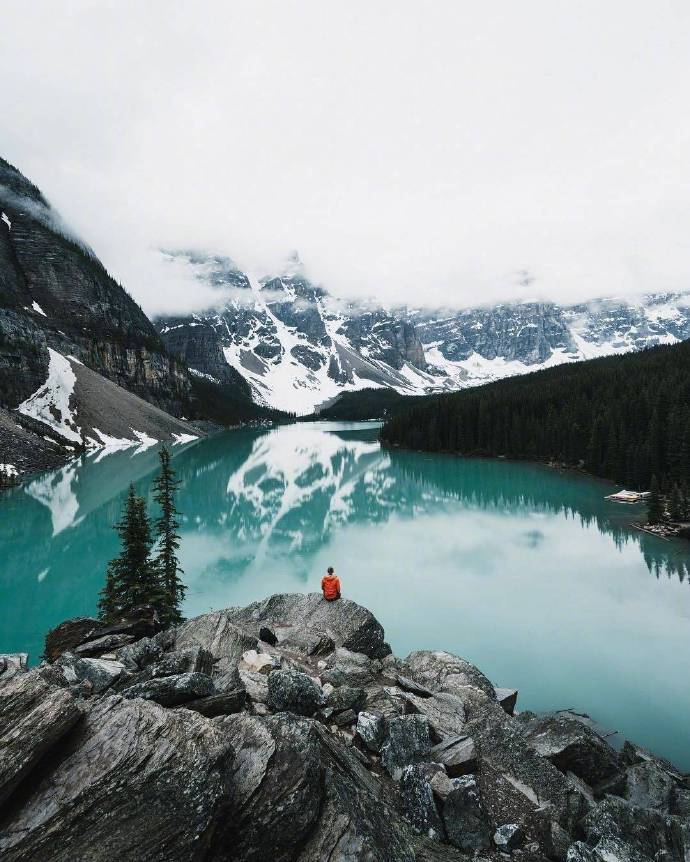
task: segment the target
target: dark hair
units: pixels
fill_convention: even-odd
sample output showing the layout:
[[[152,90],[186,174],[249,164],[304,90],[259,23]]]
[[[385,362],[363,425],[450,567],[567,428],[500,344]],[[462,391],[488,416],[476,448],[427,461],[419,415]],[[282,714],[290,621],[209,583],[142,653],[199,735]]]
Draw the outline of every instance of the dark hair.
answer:
[[[329,574],[333,574],[334,572],[334,568],[332,567],[328,567],[327,572]]]

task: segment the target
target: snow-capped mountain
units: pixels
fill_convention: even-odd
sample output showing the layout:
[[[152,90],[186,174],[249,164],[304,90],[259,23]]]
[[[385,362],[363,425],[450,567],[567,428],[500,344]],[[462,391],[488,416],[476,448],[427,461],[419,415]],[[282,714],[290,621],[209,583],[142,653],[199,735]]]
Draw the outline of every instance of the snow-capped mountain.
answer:
[[[156,325],[167,348],[183,359],[194,373],[223,381],[228,373],[242,376],[250,386],[255,402],[304,415],[345,391],[387,386],[403,394],[420,394],[462,388],[571,361],[587,359],[690,338],[690,293],[650,295],[634,299],[612,298],[567,306],[535,301],[462,309],[385,307],[375,301],[338,299],[305,278],[298,256],[292,255],[283,274],[266,278],[241,271],[229,257],[187,251],[165,253],[171,265],[188,267],[196,278],[219,288],[219,305],[182,318],[160,318]]]

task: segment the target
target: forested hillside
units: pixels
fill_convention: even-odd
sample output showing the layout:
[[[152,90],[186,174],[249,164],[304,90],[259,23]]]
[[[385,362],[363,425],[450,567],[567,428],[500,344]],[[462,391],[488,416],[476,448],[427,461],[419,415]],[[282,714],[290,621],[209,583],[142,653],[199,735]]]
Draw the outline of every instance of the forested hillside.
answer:
[[[636,489],[647,489],[654,474],[663,487],[690,480],[690,343],[652,348],[643,352],[566,365],[431,399],[389,419],[381,430],[382,442],[416,449],[556,461],[583,467],[592,473]]]

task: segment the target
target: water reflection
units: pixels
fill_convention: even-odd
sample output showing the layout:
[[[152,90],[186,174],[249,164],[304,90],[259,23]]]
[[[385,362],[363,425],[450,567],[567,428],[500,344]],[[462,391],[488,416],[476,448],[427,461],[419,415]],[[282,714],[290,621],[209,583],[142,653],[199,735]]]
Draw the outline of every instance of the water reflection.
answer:
[[[385,623],[389,638],[398,653],[417,647],[448,648],[475,660],[500,683],[521,686],[526,693],[523,705],[538,708],[577,706],[677,758],[685,728],[680,718],[690,706],[684,658],[690,645],[690,608],[686,584],[690,578],[690,545],[662,540],[630,528],[643,511],[604,500],[611,486],[579,475],[523,463],[463,459],[380,449],[373,428],[302,424],[266,432],[246,430],[227,433],[173,450],[173,463],[181,480],[182,562],[188,589],[186,612],[191,615],[216,607],[245,603],[272,592],[315,588],[324,565],[334,563],[345,577],[346,593],[371,607]],[[119,550],[114,530],[129,482],[148,497],[159,460],[154,448],[136,453],[121,450],[101,459],[86,457],[0,496],[0,593],[3,598],[0,650],[29,649],[35,661],[46,629],[69,616],[94,613],[107,561]],[[640,679],[654,679],[654,695],[641,691]]]

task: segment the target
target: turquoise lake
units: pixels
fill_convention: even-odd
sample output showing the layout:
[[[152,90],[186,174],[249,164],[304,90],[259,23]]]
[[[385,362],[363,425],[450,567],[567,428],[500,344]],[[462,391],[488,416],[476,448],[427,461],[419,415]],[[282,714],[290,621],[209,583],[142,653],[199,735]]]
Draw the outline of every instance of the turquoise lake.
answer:
[[[178,506],[183,513],[181,557],[188,589],[185,610],[187,617],[231,605],[242,605],[275,592],[315,591],[327,565],[335,565],[346,596],[369,607],[383,624],[394,651],[401,656],[416,648],[449,649],[477,664],[497,685],[519,688],[518,709],[575,708],[690,770],[690,543],[665,541],[636,531],[630,524],[645,514],[638,508],[605,501],[610,484],[532,464],[381,450],[376,427],[367,424],[302,424],[275,429],[230,431],[174,449],[174,466],[181,481]],[[45,631],[68,617],[95,613],[107,561],[118,552],[114,529],[129,482],[148,498],[159,461],[155,448],[142,452],[95,453],[0,496],[0,651],[29,651],[32,663],[39,661]]]

